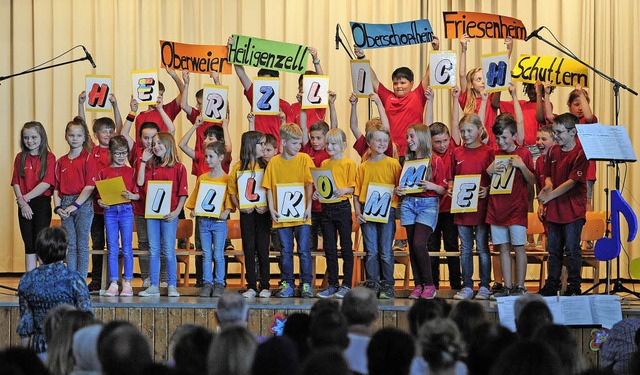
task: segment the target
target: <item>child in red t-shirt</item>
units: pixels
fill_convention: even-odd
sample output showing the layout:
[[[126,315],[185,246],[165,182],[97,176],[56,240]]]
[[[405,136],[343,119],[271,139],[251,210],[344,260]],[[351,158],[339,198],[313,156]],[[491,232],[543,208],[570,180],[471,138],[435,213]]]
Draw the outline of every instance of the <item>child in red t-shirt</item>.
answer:
[[[351,105],[350,120],[350,129],[356,140],[352,147],[353,147],[360,156],[363,162],[367,160],[369,155],[369,148],[364,134],[360,130],[358,126],[357,107],[358,98],[355,93],[352,93],[349,99]],[[376,105],[379,113],[379,117],[375,117],[368,120],[365,126],[365,134],[369,129],[380,125],[389,131],[389,122],[382,102],[377,94],[373,93],[369,95],[371,99]],[[397,152],[396,147],[393,142],[389,142],[388,148],[385,152],[386,156],[397,158]]]
[[[298,92],[296,96],[296,101],[292,103],[290,107],[291,111],[291,115],[294,123],[300,125],[301,106],[303,91],[303,80],[305,75],[323,75],[324,73],[320,64],[320,60],[317,49],[309,46],[308,51],[312,59],[314,66],[314,70],[307,70],[304,74],[300,74],[298,80]],[[324,108],[313,108],[311,109],[306,109],[307,117],[307,126],[309,127],[319,121],[325,121],[326,109]]]
[[[567,258],[568,284],[565,295],[579,295],[581,291],[581,272],[582,260],[580,244],[582,228],[586,220],[587,197],[586,177],[588,166],[588,162],[581,145],[577,140],[577,131],[575,126],[580,120],[570,112],[555,117],[553,128],[555,133],[556,145],[549,150],[544,171],[545,185],[538,196],[539,202],[546,206],[545,218],[548,225],[547,250],[549,254],[548,267],[548,277],[544,286],[539,293],[546,296],[556,295],[560,289],[560,278],[564,254]]]
[[[196,107],[191,107],[188,103],[188,92],[190,81],[190,76],[189,72],[185,70],[182,73],[184,84],[184,89],[182,95],[181,107],[187,116],[187,118],[191,123],[195,125],[196,121],[201,115],[203,102],[203,89],[199,89],[195,94],[196,102]],[[207,127],[198,127],[196,131],[196,137],[195,150],[204,150],[203,141],[205,137],[204,132]],[[219,75],[216,71],[212,71],[208,74],[213,80],[216,85],[220,85]],[[221,123],[211,123],[211,125],[221,126]],[[192,167],[192,174],[196,175],[195,171]]]

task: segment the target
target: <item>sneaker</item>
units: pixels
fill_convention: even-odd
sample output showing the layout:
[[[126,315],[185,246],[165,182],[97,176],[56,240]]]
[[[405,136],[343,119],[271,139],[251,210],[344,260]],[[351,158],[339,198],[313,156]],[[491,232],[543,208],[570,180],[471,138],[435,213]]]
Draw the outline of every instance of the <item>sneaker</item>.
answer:
[[[205,285],[204,284],[202,280],[196,280],[196,282],[194,286],[197,288],[201,288]]]
[[[559,289],[551,286],[547,284],[545,284],[543,288],[539,290],[538,294],[542,295],[543,296],[556,296],[558,293]]]
[[[512,289],[510,295],[513,296],[517,296],[524,295],[528,293],[526,287],[522,286],[517,286],[513,288]]]
[[[400,251],[404,250],[407,246],[407,240],[395,240],[393,246],[393,250],[396,251]]]
[[[235,250],[234,246],[231,241],[232,240],[227,239],[225,242],[225,250],[231,251]]]
[[[434,285],[427,285],[423,287],[423,290],[420,296],[420,298],[429,299],[433,299],[436,295],[437,291]]]
[[[313,298],[313,291],[310,284],[308,283],[303,283],[302,288],[301,294],[301,298]]]
[[[130,282],[125,282],[123,285],[122,291],[120,294],[121,297],[132,297],[133,295],[133,290],[131,285]]]
[[[101,288],[101,283],[98,281],[94,281],[92,280],[88,285],[88,287],[90,294],[96,294],[100,292]]]
[[[490,290],[486,287],[480,287],[475,297],[475,299],[480,300],[487,300],[489,299],[491,294]]]
[[[379,295],[379,299],[394,299],[395,297],[395,292],[393,286],[384,286],[386,287],[382,287],[382,289]]]
[[[344,298],[346,294],[350,289],[349,287],[342,285],[334,295],[335,298],[342,299]]]
[[[380,290],[380,285],[372,281],[366,281],[363,286],[367,288],[372,290],[377,296]]]
[[[492,300],[496,300],[496,298],[501,297],[506,297],[512,295],[514,288],[513,289],[509,287],[504,287],[502,290],[498,291],[492,292],[490,298]]]
[[[570,287],[568,287],[565,292],[564,295],[565,296],[578,296],[582,294],[580,288]]]
[[[147,289],[142,291],[138,293],[139,296],[144,297],[154,296],[158,296],[160,295],[160,291],[158,286],[152,285],[150,285]]]
[[[208,283],[205,283],[201,289],[199,295],[199,297],[210,297],[212,292],[212,284]]]
[[[498,282],[494,282],[494,283],[491,288],[491,292],[495,292],[502,291],[504,288],[503,284]]]
[[[166,281],[162,281],[159,286],[163,288],[164,288],[168,287],[168,283]]]
[[[416,285],[413,291],[412,291],[408,297],[410,299],[419,299],[423,291],[423,287],[420,285]]]
[[[316,294],[317,297],[325,299],[326,298],[330,298],[335,296],[335,293],[340,289],[333,286],[329,286],[326,289]]]
[[[259,294],[259,298],[270,298],[271,296],[271,291],[268,289],[262,289]]]
[[[255,298],[257,293],[256,292],[254,289],[248,289],[241,295],[245,298]]]
[[[151,285],[150,278],[145,278],[143,281],[142,287],[145,288],[149,288]]]
[[[220,297],[224,294],[225,290],[225,285],[215,282],[213,286],[213,290],[211,294],[211,297],[215,298],[219,298]]]
[[[109,287],[104,294],[106,296],[110,297],[117,296],[119,295],[118,290],[118,286],[117,282],[111,282],[110,286]]]
[[[464,300],[471,299],[473,296],[473,292],[472,288],[466,287],[464,287],[454,295],[454,299],[459,300]]]
[[[285,281],[282,281],[280,285],[280,290],[275,294],[279,298],[289,298],[293,297],[294,293],[294,289]]]
[[[179,297],[180,295],[180,294],[177,290],[176,286],[169,286],[167,287],[168,291],[168,294],[166,294],[170,297]]]

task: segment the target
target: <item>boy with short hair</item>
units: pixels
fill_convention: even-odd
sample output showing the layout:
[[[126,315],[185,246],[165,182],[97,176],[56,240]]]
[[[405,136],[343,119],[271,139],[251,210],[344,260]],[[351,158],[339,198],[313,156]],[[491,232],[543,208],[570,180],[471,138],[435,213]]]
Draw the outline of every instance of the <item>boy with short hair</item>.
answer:
[[[548,277],[544,286],[539,293],[545,296],[554,296],[560,291],[560,278],[564,253],[567,257],[568,285],[565,295],[569,296],[581,294],[581,270],[582,260],[580,244],[582,228],[586,219],[587,192],[586,183],[586,177],[589,164],[582,147],[577,140],[577,131],[575,125],[580,122],[577,117],[570,113],[565,113],[556,117],[553,124],[556,145],[552,146],[548,153],[544,168],[545,186],[538,195],[539,202],[544,205],[546,210],[545,217],[548,226],[547,249],[549,253],[548,268]]]
[[[294,123],[300,125],[301,104],[303,92],[303,80],[305,75],[323,75],[324,73],[320,64],[320,60],[317,49],[313,47],[309,47],[308,50],[313,62],[315,70],[308,70],[304,73],[299,75],[298,82],[298,92],[296,96],[296,102],[291,104],[291,113]],[[324,108],[315,108],[311,109],[307,109],[307,126],[309,127],[319,121],[325,121],[326,109]]]
[[[499,194],[489,195],[486,222],[491,225],[491,236],[494,247],[500,250],[500,263],[505,284],[503,290],[493,293],[493,298],[514,295],[526,294],[527,290],[524,285],[526,275],[527,261],[525,247],[528,218],[527,184],[535,184],[534,166],[531,153],[525,148],[517,144],[518,130],[516,121],[511,114],[505,113],[497,116],[492,129],[497,144],[500,149],[495,155],[506,155],[510,157],[508,165],[500,164],[496,166],[495,159],[486,170],[489,175],[501,175],[501,184],[504,177],[514,172],[512,190],[510,194]],[[512,266],[510,252],[512,247],[515,254],[515,286],[512,280],[511,273]]]
[[[309,155],[299,152],[302,142],[302,131],[299,126],[293,123],[285,123],[280,129],[282,153],[272,158],[265,171],[262,185],[265,189],[269,208],[273,222],[272,227],[277,228],[283,245],[281,264],[281,272],[282,278],[281,287],[276,295],[281,298],[293,297],[294,291],[293,255],[294,235],[296,239],[300,256],[300,270],[302,282],[301,298],[313,298],[312,279],[312,261],[309,249],[309,237],[311,220],[312,185],[313,181],[310,170],[314,165]],[[281,202],[276,202],[278,185],[289,183],[303,183],[305,192],[305,209],[302,220],[280,223],[277,205]]]

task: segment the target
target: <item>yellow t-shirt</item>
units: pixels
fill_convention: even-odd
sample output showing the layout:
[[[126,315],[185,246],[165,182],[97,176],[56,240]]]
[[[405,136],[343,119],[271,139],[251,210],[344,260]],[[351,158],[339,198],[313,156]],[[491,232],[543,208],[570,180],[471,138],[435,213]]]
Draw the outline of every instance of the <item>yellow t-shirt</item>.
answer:
[[[338,160],[327,159],[322,162],[321,168],[326,169],[330,169],[338,189],[354,187],[355,189],[356,183],[356,178],[357,168],[354,160],[344,157]],[[350,199],[353,194],[346,194],[340,197],[341,201]]]
[[[313,183],[310,168],[316,167],[308,154],[299,152],[291,160],[286,160],[280,155],[273,157],[268,164],[263,178],[262,187],[270,190],[275,204],[277,204],[277,184],[294,183],[303,183],[305,186]],[[301,221],[280,223],[272,222],[272,228],[280,228],[301,225],[311,225],[311,220]],[[312,198],[305,196],[305,207],[308,200]]]
[[[397,186],[402,169],[397,159],[385,156],[382,160],[374,162],[370,161],[370,160],[363,163],[357,168],[356,185],[354,193],[358,198],[358,202],[365,203],[365,199],[366,199],[369,183],[391,184],[389,185]],[[391,206],[395,209],[397,206],[398,198],[396,194],[393,194]]]
[[[192,193],[189,197],[185,204],[185,208],[192,210],[195,208],[197,198],[201,182],[214,182],[228,184],[229,176],[225,174],[220,177],[212,178],[208,176],[208,173],[204,173],[197,178],[196,184],[194,189]],[[221,212],[229,208],[233,213],[235,210],[230,199],[228,185],[225,191],[225,195],[223,199],[223,206]]]
[[[242,171],[239,170],[241,166],[241,160],[234,165],[229,174],[228,189],[229,194],[238,195],[238,185],[237,183],[238,175],[249,172],[250,173],[253,166],[251,163],[248,167],[248,170]],[[259,166],[254,163],[255,167],[254,171],[263,170]]]

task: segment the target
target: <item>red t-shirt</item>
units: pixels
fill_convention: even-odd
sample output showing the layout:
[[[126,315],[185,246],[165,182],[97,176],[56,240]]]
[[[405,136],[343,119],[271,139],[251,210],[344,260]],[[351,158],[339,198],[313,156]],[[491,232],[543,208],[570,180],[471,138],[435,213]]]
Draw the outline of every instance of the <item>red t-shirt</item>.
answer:
[[[432,154],[431,167],[431,175],[429,181],[446,189],[448,185],[446,181],[447,181],[446,168],[441,158],[435,154]],[[441,198],[442,196],[436,192],[432,190],[428,190],[424,192],[414,193],[408,194],[408,196],[421,197],[434,197]]]
[[[451,157],[452,173],[453,177],[460,175],[481,174],[481,186],[488,187],[490,183],[490,176],[485,171],[494,159],[494,151],[487,145],[483,144],[476,148],[458,147],[454,150]],[[478,208],[477,212],[465,213],[458,213],[454,214],[454,220],[455,224],[460,225],[473,226],[485,224],[486,213],[488,201],[486,199],[478,199]],[[455,198],[455,190],[453,193]]]
[[[444,188],[448,187],[449,181],[452,181],[452,170],[451,159],[453,151],[456,147],[455,143],[451,137],[450,142],[448,149],[443,154],[439,154],[433,150],[433,154],[438,156],[442,161],[444,168],[445,173],[443,182],[445,183]],[[450,212],[451,204],[451,197],[447,194],[443,194],[445,195],[440,196],[439,207],[439,213],[446,212]]]
[[[527,183],[520,169],[515,169],[515,174],[511,194],[507,194],[489,195],[486,222],[493,225],[502,226],[520,225],[526,227],[528,224],[528,202]],[[516,155],[520,157],[527,168],[533,173],[534,169],[532,154],[529,150],[521,146],[517,146],[513,152],[506,152],[501,150],[495,153],[496,156],[501,155]]]
[[[145,168],[145,183],[144,190],[147,191],[147,184],[149,180],[172,181],[171,206],[170,210],[174,211],[178,204],[179,197],[188,195],[187,175],[185,166],[178,162],[171,167],[167,166],[153,166],[153,162]]]
[[[398,145],[398,156],[404,156],[406,152],[406,132],[409,126],[418,123],[423,123],[424,120],[423,115],[426,102],[425,92],[421,82],[418,82],[418,87],[406,96],[399,98],[391,91],[386,88],[382,83],[379,84],[377,92],[382,102],[389,121],[390,127],[391,140]]]
[[[496,118],[498,114],[498,110],[491,105],[492,100],[494,93],[489,94],[486,106],[485,117],[483,123],[486,129],[488,137],[488,141],[489,142],[485,143],[495,150],[499,150],[499,149],[495,141],[495,136],[492,131],[493,126]],[[458,100],[463,111],[467,101],[467,93],[466,91],[459,95]],[[482,100],[478,96],[475,100],[476,100],[476,104],[475,113],[478,114]]]
[[[55,170],[55,188],[61,196],[77,195],[81,193],[85,186],[95,186],[95,181],[97,174],[94,156],[83,149],[79,155],[73,159],[69,159],[67,154],[58,159]]]
[[[159,127],[161,132],[167,132],[168,130],[164,123],[160,114],[156,109],[152,109],[147,111],[139,113],[135,119],[136,142],[138,143],[141,141],[139,136],[139,132],[141,125],[145,122],[151,122],[156,123]],[[163,109],[169,118],[174,121],[177,116],[180,112],[181,108],[176,98],[170,102],[163,105]]]
[[[544,174],[550,177],[553,184],[554,189],[566,181],[570,179],[577,181],[573,188],[572,188],[560,196],[548,202],[547,207],[546,220],[553,223],[564,224],[570,223],[580,219],[584,219],[586,214],[586,194],[587,190],[586,185],[586,174],[589,164],[580,143],[575,146],[571,151],[562,151],[560,146],[554,145],[549,151],[545,164]]]
[[[540,127],[546,124],[538,123],[536,116],[536,102],[520,100],[519,102],[523,113],[524,121],[524,146],[534,146],[536,143],[537,132]],[[515,113],[513,101],[500,101],[500,113],[506,112],[511,113],[515,119],[516,114]]]
[[[135,161],[131,165],[134,172],[137,193],[139,194],[139,199],[132,201],[133,211],[135,215],[144,216],[145,212],[146,193],[145,189],[141,188],[142,187],[137,186],[137,178],[138,172],[140,168],[141,161],[139,157],[136,157]],[[134,146],[134,149],[138,147]]]
[[[270,115],[261,115],[255,114],[255,130],[266,134],[270,134],[275,137],[279,145],[280,141],[279,130],[281,122],[278,116]],[[279,99],[280,110],[286,115],[286,122],[293,122],[293,118],[291,112],[290,104],[283,99]],[[253,83],[248,89],[243,92],[250,105],[253,105]]]
[[[55,183],[55,168],[56,162],[55,155],[48,151],[47,158],[47,168],[45,176],[42,180],[39,179],[40,165],[41,165],[39,155],[31,155],[27,153],[24,169],[25,173],[25,177],[20,177],[18,172],[21,155],[21,153],[17,153],[14,163],[11,185],[19,185],[21,193],[24,195],[33,190],[39,183],[44,182],[50,184],[50,188],[45,191],[41,196],[50,196],[52,195]]]
[[[353,147],[360,157],[362,157],[369,148],[364,135],[361,135],[356,141],[353,145]],[[386,156],[393,157],[393,143],[391,142],[390,141],[388,147],[385,153]]]
[[[205,156],[204,152],[194,151],[195,156],[192,163],[192,175],[199,176],[203,174],[207,173],[211,170],[206,163]],[[225,157],[221,163],[221,167],[226,174],[228,174],[232,158],[230,153],[226,153]]]
[[[126,166],[118,167],[109,166],[104,168],[98,173],[97,180],[105,180],[122,176],[125,186],[126,190],[133,193],[137,193],[138,189],[136,183],[136,174],[133,168],[125,165]],[[97,197],[100,197],[99,193],[97,193]]]
[[[309,130],[312,125],[317,122],[321,121],[325,121],[326,112],[326,108],[313,108],[311,109],[306,109],[307,117],[307,129]],[[300,125],[300,120],[301,104],[297,101],[290,105],[293,122]]]
[[[545,185],[545,181],[546,177],[544,173],[544,167],[547,156],[542,155],[536,160],[535,164],[535,168],[534,172],[536,179],[537,191],[540,192]]]
[[[320,168],[323,161],[331,158],[329,155],[324,149],[316,151],[312,147],[310,141],[302,147],[301,152],[305,153],[309,155],[313,161],[316,168]],[[322,206],[319,200],[312,200],[312,212],[322,212]],[[315,193],[315,186],[314,184],[313,189]]]
[[[222,123],[212,122],[206,122],[199,126],[196,130],[196,141],[194,150],[203,150],[203,143],[205,136],[205,131],[211,126],[217,126],[222,127]],[[196,120],[199,115],[200,115],[200,111],[196,108],[192,107],[191,115],[187,115],[187,119],[194,125]],[[196,173],[197,172],[195,168],[195,162],[192,166],[191,174],[197,176],[201,175]],[[223,166],[224,169],[224,163]]]

